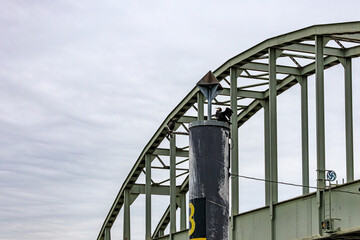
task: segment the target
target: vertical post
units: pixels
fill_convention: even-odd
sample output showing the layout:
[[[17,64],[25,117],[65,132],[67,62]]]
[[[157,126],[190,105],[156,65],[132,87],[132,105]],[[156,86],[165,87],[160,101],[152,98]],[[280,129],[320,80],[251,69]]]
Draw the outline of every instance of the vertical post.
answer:
[[[277,101],[276,103],[277,93],[276,62],[276,49],[272,48],[268,48],[269,62],[269,127],[270,137],[269,135],[270,143],[270,181],[275,181],[270,184],[270,202],[269,206],[270,210],[271,226],[271,238],[272,240],[276,239],[276,234],[275,217],[273,204],[278,201],[278,183],[274,183],[278,180],[277,161]]]
[[[231,144],[231,163],[230,161],[231,174],[238,175],[239,173],[238,147],[238,133],[237,110],[237,87],[238,69],[233,66],[230,70],[230,106],[233,112],[231,119],[231,128],[230,132]],[[236,238],[235,234],[235,230],[234,215],[238,214],[239,210],[239,179],[240,178],[236,177],[231,179],[231,235],[232,239]]]
[[[106,227],[108,228],[105,228],[104,240],[111,240],[111,238],[110,227]]]
[[[276,63],[276,49],[272,48],[269,48],[269,82],[270,80],[269,87],[269,114],[270,136],[270,177],[272,181],[278,181],[277,162],[277,104],[276,100],[277,94]],[[272,202],[275,203],[278,201],[278,183],[271,183],[271,189],[270,193]]]
[[[192,122],[189,127],[189,148],[191,153],[189,163],[189,239],[204,239],[229,240],[229,157],[230,152],[229,145],[229,137],[230,133],[229,124],[221,121]]]
[[[180,206],[181,210],[180,215],[180,230],[185,230],[186,228],[186,193],[181,193],[180,196]]]
[[[211,120],[212,110],[212,100],[209,98],[211,97],[209,97],[208,102],[208,113],[207,120]],[[211,90],[209,87],[208,92],[208,96],[210,96],[211,96]]]
[[[145,158],[146,180],[145,189],[146,206],[145,207],[146,211],[145,216],[145,239],[147,240],[151,240],[151,155],[146,153]]]
[[[204,95],[199,91],[197,94],[198,110],[198,119],[196,120],[200,121],[204,120]]]
[[[265,186],[265,206],[269,206],[270,202],[270,181],[269,183],[270,177],[270,138],[269,117],[269,101],[265,99],[262,103],[264,110],[264,149],[265,169],[265,181],[266,179]]]
[[[347,182],[350,182],[354,180],[354,174],[353,151],[353,122],[352,99],[352,63],[351,58],[346,58],[345,61],[345,111],[346,145],[346,174]]]
[[[308,77],[304,76],[300,78],[301,92],[301,127],[302,149],[302,181],[303,187],[302,191],[304,195],[309,193],[309,187],[305,187],[310,185],[309,184],[309,148],[308,119],[308,89],[307,78]]]
[[[130,191],[129,189],[125,189],[124,192],[124,212],[123,229],[123,236],[124,240],[130,240]]]
[[[176,232],[176,135],[174,134],[170,139],[170,234],[172,234]]]
[[[317,151],[317,187],[319,188],[317,191],[318,206],[319,228],[319,234],[323,235],[322,234],[322,230],[320,224],[324,219],[324,202],[323,191],[319,189],[323,189],[325,186],[325,128],[324,105],[324,71],[323,48],[323,44],[324,44],[322,36],[316,36],[315,38],[316,72],[316,129]]]

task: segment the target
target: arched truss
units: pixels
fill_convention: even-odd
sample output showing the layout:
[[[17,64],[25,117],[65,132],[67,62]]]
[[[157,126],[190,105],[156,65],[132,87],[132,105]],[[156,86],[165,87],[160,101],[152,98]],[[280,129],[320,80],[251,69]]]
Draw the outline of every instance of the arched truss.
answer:
[[[351,80],[351,59],[360,55],[360,22],[349,22],[336,24],[316,25],[275,37],[264,41],[230,59],[214,71],[214,75],[219,79],[224,90],[220,93],[222,100],[215,99],[212,105],[229,106],[237,113],[231,122],[237,121],[237,125],[232,123],[232,140],[237,144],[237,129],[263,107],[268,123],[263,131],[268,131],[268,141],[270,148],[264,151],[269,164],[266,168],[265,178],[277,180],[276,163],[276,129],[276,95],[280,94],[300,82],[302,93],[302,120],[303,144],[307,145],[306,133],[307,117],[307,77],[316,74],[317,134],[318,169],[324,166],[323,148],[324,138],[324,103],[323,70],[341,63],[345,67],[346,115],[346,126],[347,182],[353,181],[353,170]],[[130,232],[129,219],[129,206],[136,196],[140,194],[146,194],[146,207],[151,205],[150,194],[169,195],[178,195],[178,202],[175,196],[170,197],[173,204],[170,204],[156,228],[155,232],[150,232],[150,225],[146,223],[146,233],[148,240],[150,235],[154,238],[162,235],[164,230],[170,222],[171,212],[181,207],[181,214],[180,229],[186,229],[185,203],[184,196],[188,190],[188,182],[186,177],[182,185],[174,186],[174,180],[177,176],[175,166],[168,166],[164,163],[162,169],[170,169],[171,179],[162,183],[156,183],[151,180],[151,161],[161,161],[161,156],[169,156],[175,163],[177,157],[188,157],[188,148],[181,149],[177,148],[169,149],[159,148],[161,142],[170,140],[166,136],[166,126],[171,119],[176,119],[176,128],[181,127],[186,130],[189,123],[198,120],[204,119],[204,100],[198,89],[194,87],[166,118],[159,127],[139,156],[117,195],[103,224],[97,239],[109,239],[110,230],[122,207],[124,207],[124,240]],[[238,210],[238,200],[237,196],[238,180],[232,179],[232,214],[236,214]],[[277,201],[277,186],[266,186],[266,203],[270,204]],[[304,185],[308,184],[308,172],[306,175],[308,147],[303,147],[303,181]],[[237,173],[237,148],[232,153],[232,173]],[[142,172],[147,173],[145,185],[136,183]],[[238,78],[247,78],[255,83],[245,85],[236,82]],[[188,114],[190,108],[196,109],[197,114]],[[147,209],[146,222],[152,217]],[[304,194],[309,190],[303,189]],[[169,227],[171,232],[174,227]]]

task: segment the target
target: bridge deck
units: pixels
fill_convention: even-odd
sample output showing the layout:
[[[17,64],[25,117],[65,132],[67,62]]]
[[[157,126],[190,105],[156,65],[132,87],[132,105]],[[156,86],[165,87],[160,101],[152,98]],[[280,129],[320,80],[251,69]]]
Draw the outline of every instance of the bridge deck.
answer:
[[[235,217],[235,229],[236,235],[235,239],[240,240],[270,240],[271,222],[274,221],[275,229],[275,235],[277,240],[285,240],[294,239],[301,240],[320,239],[324,240],[337,239],[360,239],[360,207],[359,209],[360,197],[359,191],[360,185],[360,180],[349,183],[332,188],[331,193],[331,216],[334,220],[333,229],[338,230],[332,233],[326,233],[322,236],[319,235],[319,229],[316,192],[274,204],[274,217],[272,221],[269,207],[264,207],[240,214]],[[188,239],[187,231],[179,231],[174,236],[174,240],[183,240]],[[169,235],[155,239],[161,240],[170,239]],[[325,191],[325,197],[328,197],[329,191]]]

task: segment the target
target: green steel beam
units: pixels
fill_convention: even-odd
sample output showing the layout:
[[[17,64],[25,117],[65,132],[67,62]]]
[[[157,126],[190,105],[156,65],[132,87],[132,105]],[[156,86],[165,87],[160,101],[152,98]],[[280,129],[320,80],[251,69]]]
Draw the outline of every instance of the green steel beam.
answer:
[[[180,196],[180,231],[186,229],[186,221],[187,223],[186,212],[187,207],[186,200],[186,193],[181,193]]]
[[[231,123],[230,135],[232,147],[230,156],[231,158],[230,164],[230,168],[231,174],[238,175],[239,173],[239,164],[238,135],[237,112],[237,102],[238,92],[237,88],[238,68],[232,67],[230,73],[230,102],[233,113],[231,117]],[[232,239],[235,239],[236,231],[235,226],[233,220],[235,215],[239,214],[239,178],[231,178],[231,183],[231,225]]]
[[[165,211],[156,228],[152,237],[155,238],[163,235],[164,231],[165,230],[167,226],[170,221],[170,204],[167,209]]]
[[[270,137],[270,177],[272,181],[278,181],[277,156],[277,99],[276,101],[277,93],[276,68],[277,68],[276,63],[276,49],[270,47],[269,52],[269,76],[270,80],[269,89],[269,115]],[[270,194],[272,203],[276,203],[278,200],[278,187],[277,183],[270,184],[271,188]]]
[[[242,86],[237,89],[242,90],[244,89],[257,87],[262,86],[268,85],[268,82],[263,82],[265,83],[254,84]]]
[[[255,100],[249,104],[247,108],[240,112],[241,113],[237,116],[238,124],[239,127],[249,119],[259,110],[262,108],[261,105],[260,100],[256,100],[258,99]]]
[[[131,193],[131,190],[130,193],[130,205],[132,205],[132,203],[136,200],[139,195],[138,193]]]
[[[352,47],[345,50],[345,52],[344,57],[348,58],[359,57],[360,55],[360,46],[354,46],[356,47]]]
[[[200,92],[198,92],[197,95],[198,110],[198,114],[197,119],[198,121],[203,120],[204,120],[204,95]]]
[[[257,71],[268,72],[269,70],[269,64],[251,62],[243,65],[238,68],[240,69],[245,70],[253,70]],[[292,67],[287,66],[277,65],[276,70],[277,73],[286,74],[296,75],[300,75],[300,73],[299,69]]]
[[[249,98],[264,99],[264,93],[262,92],[247,90],[238,90],[237,92],[237,96],[240,97]]]
[[[237,90],[237,97],[251,98],[258,99],[264,99],[264,94],[263,92],[248,90]],[[220,94],[221,95],[226,96],[230,96],[230,88],[224,88]]]
[[[331,67],[340,63],[339,58],[331,56],[327,56],[329,57],[325,57],[323,61],[324,65],[324,69],[326,69]],[[315,62],[308,65],[307,65],[301,69],[302,76],[309,76],[315,74],[316,70],[316,66]]]
[[[273,205],[278,202],[278,183],[274,183],[278,181],[277,156],[277,98],[277,92],[276,69],[276,49],[270,47],[268,51],[269,59],[269,94],[269,125],[270,153],[270,177],[271,181],[273,181],[270,185],[270,207],[271,229],[271,240],[276,240],[276,234],[275,217]]]
[[[180,192],[187,192],[189,188],[189,177],[187,176],[180,187]]]
[[[112,230],[108,227],[109,228],[105,228],[104,239],[105,240],[111,240],[111,231],[109,230]]]
[[[283,47],[280,48],[283,50],[287,50],[291,51],[300,52],[306,53],[315,54],[315,46],[310,44],[294,44]],[[337,48],[329,47],[324,47],[324,54],[326,55],[338,57],[344,57],[345,55],[345,51]]]
[[[160,169],[165,170],[170,169],[170,167],[165,165],[165,166],[160,167],[154,166],[150,167],[153,169]],[[186,168],[176,168],[176,170],[184,171],[188,171],[188,169]],[[189,160],[184,160],[181,162],[187,161]],[[178,165],[179,165],[179,163],[175,164]]]
[[[308,88],[307,77],[303,76],[298,79],[301,87],[301,134],[302,148],[301,146],[302,152],[302,182],[303,186],[302,190],[303,194],[308,194],[309,192],[309,187],[305,187],[310,185],[309,184],[309,137],[308,114]]]
[[[169,152],[172,150],[168,149],[157,148],[153,153],[154,155],[165,156],[170,156],[171,153]],[[177,157],[189,157],[189,152],[184,150],[181,150],[177,149],[176,152],[174,150],[174,155],[175,153]]]
[[[314,60],[315,60],[315,57],[313,56],[306,55],[296,54],[290,53],[292,54],[286,53],[282,53],[279,57],[299,58]],[[313,45],[312,48],[314,48]],[[282,50],[284,50],[283,48]]]
[[[351,42],[360,43],[360,34],[345,34],[341,35],[334,35],[330,38],[342,41],[347,41]]]
[[[265,176],[265,180],[270,181],[270,135],[269,114],[269,101],[267,100],[263,100],[260,102],[263,107],[264,111],[264,156]],[[265,206],[269,206],[270,202],[270,182],[265,182]]]
[[[267,73],[263,74],[249,75],[240,75],[239,78],[244,78],[253,79],[265,81],[269,81],[268,80],[267,76],[266,78],[267,74]],[[242,86],[241,88],[243,88]]]
[[[151,156],[150,154],[146,154],[145,157],[146,178],[145,191],[145,239],[147,240],[151,240],[151,196],[152,192],[151,179]]]
[[[189,116],[183,116],[177,121],[180,123],[190,123],[196,121],[197,121],[198,118],[197,117]]]
[[[151,195],[155,195],[168,196],[170,193],[170,186],[165,186],[154,184],[151,187]],[[132,186],[131,193],[133,194],[146,194],[146,185],[142,184],[136,184]],[[177,193],[181,192],[180,191],[180,187],[177,187],[176,190]]]
[[[316,90],[316,138],[317,146],[316,144],[317,152],[317,187],[320,189],[325,187],[325,127],[324,104],[324,69],[323,46],[323,36],[318,35],[315,40],[316,54],[316,77],[315,75],[316,83],[315,82]],[[318,221],[319,230],[319,234],[322,235],[323,231],[320,224],[324,219],[324,202],[323,191],[317,189],[318,199],[318,215],[319,223]]]
[[[177,206],[176,201],[176,151],[176,135],[172,136],[174,137],[170,137],[170,233],[172,234],[176,232],[176,210]]]
[[[124,192],[124,212],[123,229],[123,239],[126,240],[130,240],[130,191],[129,189],[125,189]]]
[[[346,147],[346,176],[347,182],[354,181],[354,161],[353,157],[354,153],[353,146],[353,115],[352,92],[352,63],[351,58],[346,58],[340,60],[345,69],[345,82],[345,120],[345,125]]]

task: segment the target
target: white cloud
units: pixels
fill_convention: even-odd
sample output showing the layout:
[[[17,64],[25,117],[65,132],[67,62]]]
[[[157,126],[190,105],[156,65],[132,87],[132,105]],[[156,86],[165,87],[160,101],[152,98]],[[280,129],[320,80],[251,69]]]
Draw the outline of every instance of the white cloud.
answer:
[[[74,239],[95,239],[105,217],[122,183],[142,149],[165,117],[209,69],[214,70],[227,59],[268,38],[314,24],[358,20],[358,1],[350,1],[341,4],[348,6],[343,14],[339,11],[338,2],[334,1],[263,1],[200,1],[169,2],[121,1],[37,1],[0,1],[0,142],[2,149],[0,156],[0,239]],[[262,157],[256,149],[261,145],[248,144],[242,147],[258,153],[246,155],[249,159]],[[259,117],[249,128],[261,125],[263,120]],[[134,212],[134,219],[143,219],[143,212]],[[278,141],[285,144],[286,139],[296,140],[286,135]],[[134,239],[144,239],[141,230],[138,235],[134,232]],[[282,157],[293,157],[285,148]],[[354,125],[357,130],[358,116],[356,112]],[[354,109],[358,104],[358,99],[354,95]],[[256,135],[253,142],[262,138]],[[354,66],[354,76],[359,70]],[[285,113],[284,119],[278,121],[288,121]]]

